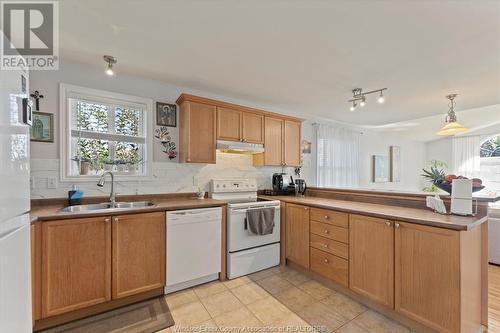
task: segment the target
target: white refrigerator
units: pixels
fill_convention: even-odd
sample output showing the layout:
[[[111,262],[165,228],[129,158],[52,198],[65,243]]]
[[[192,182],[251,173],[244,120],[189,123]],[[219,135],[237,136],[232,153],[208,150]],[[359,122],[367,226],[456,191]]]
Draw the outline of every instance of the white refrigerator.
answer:
[[[30,192],[29,179],[30,167],[29,146],[30,142],[29,133],[30,112],[24,113],[23,99],[29,100],[28,77],[28,72],[21,70],[0,70],[0,332],[15,332],[23,333],[32,332],[31,278],[30,249],[30,221],[28,213],[30,209]]]

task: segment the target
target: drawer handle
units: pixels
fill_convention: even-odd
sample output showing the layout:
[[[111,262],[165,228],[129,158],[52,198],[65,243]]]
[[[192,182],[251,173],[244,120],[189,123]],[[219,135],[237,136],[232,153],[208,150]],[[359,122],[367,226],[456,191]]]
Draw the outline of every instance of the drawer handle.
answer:
[[[324,261],[324,263],[328,264],[329,262],[329,260],[325,258]]]
[[[325,234],[328,234],[329,232],[326,228],[324,231]]]

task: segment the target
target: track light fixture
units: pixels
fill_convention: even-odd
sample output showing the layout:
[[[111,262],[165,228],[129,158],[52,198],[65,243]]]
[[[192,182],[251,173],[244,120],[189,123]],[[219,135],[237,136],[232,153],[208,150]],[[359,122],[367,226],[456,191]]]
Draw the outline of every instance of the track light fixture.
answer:
[[[379,93],[379,96],[377,100],[380,104],[384,103],[385,99],[384,94],[383,96],[383,91],[387,90],[387,88],[383,88],[370,91],[366,92],[363,92],[361,88],[356,88],[352,90],[353,95],[352,99],[348,100],[348,102],[352,102],[352,106],[350,107],[350,111],[354,111],[359,102],[359,107],[364,107],[366,104],[366,95],[372,94],[375,93]]]
[[[107,75],[112,76],[114,75],[113,66],[113,65],[117,63],[117,59],[115,57],[108,55],[104,55],[103,57],[104,61],[108,64],[106,69],[105,72]]]

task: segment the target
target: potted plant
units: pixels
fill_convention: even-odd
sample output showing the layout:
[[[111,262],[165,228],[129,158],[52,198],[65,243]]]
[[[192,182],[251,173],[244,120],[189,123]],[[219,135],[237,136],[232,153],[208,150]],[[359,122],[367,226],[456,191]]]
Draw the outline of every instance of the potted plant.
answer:
[[[87,157],[77,156],[75,156],[72,160],[78,163],[79,170],[79,174],[82,175],[87,175],[89,172],[90,167],[91,163],[91,159]]]
[[[429,170],[423,169],[422,177],[428,180],[432,183],[432,187],[423,189],[432,192],[438,192],[438,188],[451,194],[452,190],[452,186],[453,180],[458,179],[468,179],[467,177],[461,176],[457,176],[453,174],[446,174],[444,170],[447,166],[444,162],[433,160]],[[484,189],[484,187],[482,184],[482,180],[478,178],[472,178],[472,191],[475,192]]]

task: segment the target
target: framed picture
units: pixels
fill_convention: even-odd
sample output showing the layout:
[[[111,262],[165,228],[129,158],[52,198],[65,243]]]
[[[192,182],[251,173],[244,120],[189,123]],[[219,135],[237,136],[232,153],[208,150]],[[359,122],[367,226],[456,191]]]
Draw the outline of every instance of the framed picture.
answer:
[[[33,112],[33,118],[31,127],[30,132],[31,141],[39,142],[43,142],[54,143],[54,115],[49,113],[39,112]]]
[[[305,154],[311,154],[312,143],[311,142],[306,140],[302,140],[302,153]]]
[[[391,178],[391,182],[400,182],[401,171],[400,170],[400,164],[401,158],[400,153],[400,147],[398,146],[391,146],[390,149],[390,160]]]
[[[157,102],[156,105],[156,122],[158,126],[161,126],[176,127],[176,106],[175,104],[171,104],[159,102]]]
[[[389,182],[390,176],[390,171],[389,158],[388,156],[378,155],[373,155],[373,181],[376,182]]]

